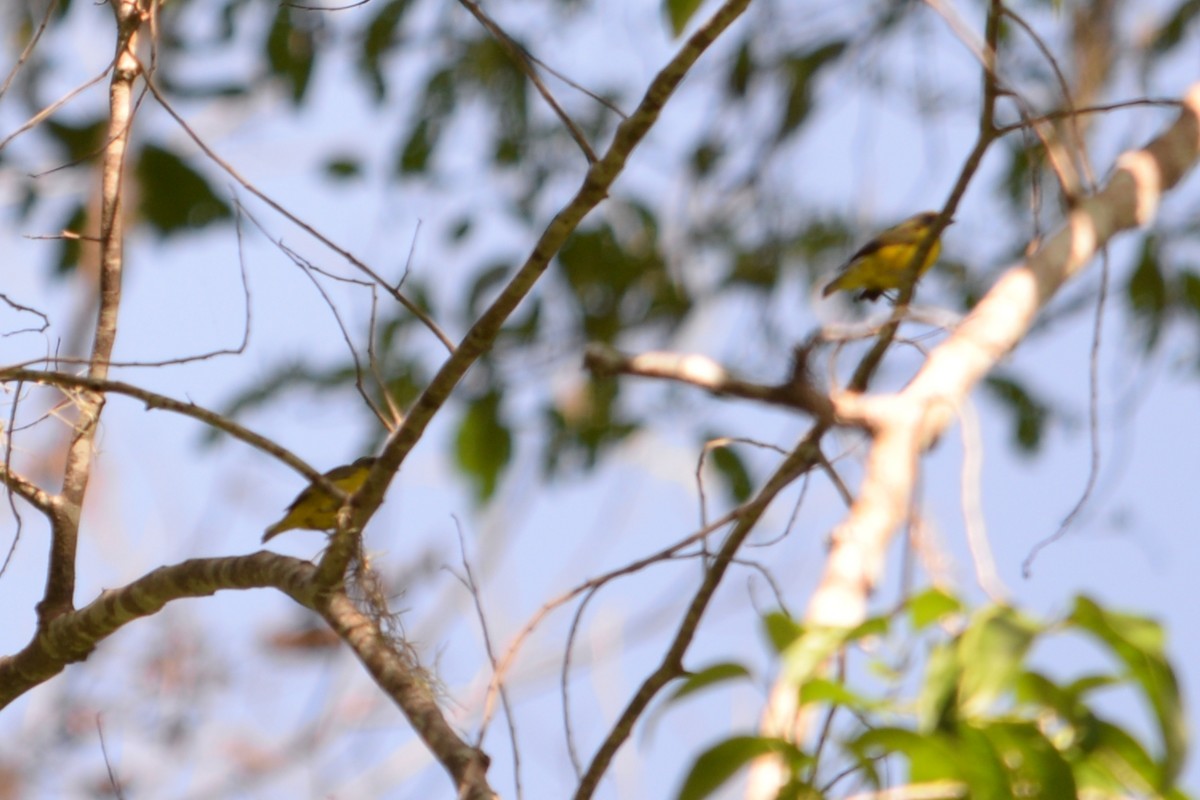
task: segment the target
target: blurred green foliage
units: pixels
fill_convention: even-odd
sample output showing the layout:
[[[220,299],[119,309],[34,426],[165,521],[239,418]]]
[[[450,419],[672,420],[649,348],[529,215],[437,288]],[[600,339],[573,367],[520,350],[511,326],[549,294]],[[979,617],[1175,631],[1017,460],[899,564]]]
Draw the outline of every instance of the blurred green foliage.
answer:
[[[778,663],[775,669],[788,678],[815,719],[830,715],[820,748],[809,752],[779,738],[737,735],[726,737],[696,756],[676,796],[682,800],[709,798],[755,758],[768,753],[780,755],[791,777],[780,797],[831,798],[845,796],[844,785],[866,786],[878,791],[912,785],[941,786],[945,796],[1014,800],[1021,797],[1062,798],[1188,797],[1175,785],[1188,741],[1178,683],[1166,657],[1162,627],[1148,618],[1105,610],[1087,597],[1076,598],[1073,610],[1062,619],[1042,622],[1003,604],[969,611],[960,599],[934,588],[912,597],[903,610],[847,631],[808,628],[777,612],[763,617],[766,633]],[[1102,695],[1121,689],[1139,698],[1152,715],[1154,748],[1106,718]],[[735,662],[724,662],[690,673],[667,702],[673,706],[698,693],[755,680],[751,669]],[[1086,639],[1104,656],[1070,674],[1057,664],[1048,673],[1033,651],[1040,641],[1064,638]],[[833,653],[849,647],[852,659],[869,661],[868,668],[846,671],[855,678],[827,676],[821,669]],[[917,679],[878,688],[866,675],[898,676],[917,669]]]
[[[573,360],[589,341],[624,347],[666,341],[695,324],[719,299],[744,296],[769,334],[751,348],[760,353],[759,379],[783,379],[791,345],[817,322],[800,292],[836,267],[876,222],[827,210],[804,169],[781,181],[777,167],[806,144],[816,122],[839,109],[849,89],[896,104],[908,103],[933,126],[949,118],[943,106],[865,65],[914,37],[929,9],[900,0],[881,4],[869,18],[828,14],[820,3],[748,14],[700,64],[720,100],[714,116],[647,148],[673,147],[682,157],[685,174],[665,176],[687,208],[654,191],[619,183],[617,193],[573,234],[553,260],[551,273],[506,324],[489,371],[487,391],[459,407],[456,462],[481,503],[490,496],[519,443],[502,414],[524,362]],[[545,51],[546,35],[586,22],[596,3],[546,1],[538,27],[510,20],[505,7],[490,10],[514,38],[501,43],[462,9],[406,0],[379,0],[334,11],[262,0],[175,0],[159,10],[155,80],[187,116],[201,100],[216,114],[283,97],[286,112],[317,116],[333,96],[363,101],[379,123],[297,167],[348,190],[377,182],[447,188],[468,155],[478,158],[477,183],[493,182],[490,205],[466,202],[453,222],[422,234],[442,256],[470,253],[453,267],[454,285],[438,279],[421,301],[434,318],[466,331],[527,255],[521,251],[479,252],[477,232],[508,224],[532,240],[585,168],[582,154],[525,74],[535,68],[597,152],[609,141],[623,117],[600,99],[628,112],[645,86],[592,77],[586,96],[534,61],[520,63],[513,53]],[[1200,268],[1180,241],[1196,233],[1185,226],[1148,235],[1134,263],[1113,262],[1115,294],[1133,341],[1147,359],[1162,351],[1174,331],[1200,333]],[[232,221],[230,193],[182,136],[134,142],[131,173],[141,229],[165,238]],[[578,387],[544,399],[537,438],[549,476],[590,467],[664,407],[628,400],[628,382],[580,376]],[[971,193],[989,196],[997,223],[993,249],[1016,255],[1033,230],[1031,203],[1055,198],[1056,188],[1038,137],[1013,132],[1001,139],[992,157],[996,170]],[[1053,409],[1035,379],[1011,369],[988,380],[985,391],[1011,419],[1011,443],[1021,454],[1036,455],[1064,416]],[[386,388],[369,388],[379,401],[387,391],[402,408],[437,368],[440,352],[414,335],[407,312],[385,308],[378,325],[387,333]],[[105,108],[75,103],[26,135],[47,143],[62,170],[86,175],[105,139]],[[342,391],[359,373],[349,361],[337,365],[296,362],[280,365],[228,404],[244,412],[288,391]],[[1145,74],[1196,44],[1200,2],[1170,2],[1139,39],[1127,43]],[[990,269],[973,253],[956,252],[952,229],[944,269],[922,285],[922,301],[966,310],[985,292]],[[1058,81],[1014,24],[1004,24],[1000,39],[1007,68],[1031,98],[1057,98]],[[20,194],[22,219],[47,206],[64,231],[94,236],[88,200],[52,198],[32,179]],[[38,112],[55,96],[54,66],[45,48],[35,50],[6,99]],[[744,499],[753,488],[753,470],[733,448],[713,452],[714,471],[732,499]],[[663,38],[678,47],[683,33],[704,23],[704,5],[693,0],[662,0]],[[23,1],[12,9],[14,44],[22,45],[41,22],[41,6]],[[46,263],[60,275],[73,271],[88,246],[63,238]],[[60,1],[49,31],[95,10]],[[36,172],[25,151],[8,149],[0,157],[19,171]],[[494,446],[470,448],[465,430],[484,430]],[[1019,107],[1001,97],[1000,120],[1016,121]],[[1046,5],[1037,1],[1013,10],[1037,15]],[[818,23],[792,26],[786,21],[811,14]],[[1087,303],[1061,312],[1083,318]],[[978,100],[958,97],[956,113]],[[1186,364],[1200,368],[1200,346]]]

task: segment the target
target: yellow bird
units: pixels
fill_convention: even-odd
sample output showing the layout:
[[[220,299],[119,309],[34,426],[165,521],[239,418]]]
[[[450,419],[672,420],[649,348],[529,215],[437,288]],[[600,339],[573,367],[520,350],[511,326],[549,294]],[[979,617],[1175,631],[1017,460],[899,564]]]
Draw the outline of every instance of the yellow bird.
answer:
[[[915,215],[877,235],[862,247],[842,266],[837,277],[824,287],[822,294],[828,296],[838,290],[850,291],[859,290],[855,300],[875,300],[887,290],[899,289],[918,249],[925,241],[939,216],[939,212],[927,211]],[[924,260],[917,271],[917,278],[924,274],[939,257],[941,246],[940,237],[933,241]]]
[[[341,506],[341,501],[315,484],[310,484],[293,501],[288,507],[283,518],[266,529],[261,539],[264,543],[280,533],[293,529],[330,530],[337,526],[337,513]],[[357,459],[351,464],[337,467],[323,475],[345,493],[355,493],[364,483],[377,458],[370,456]]]

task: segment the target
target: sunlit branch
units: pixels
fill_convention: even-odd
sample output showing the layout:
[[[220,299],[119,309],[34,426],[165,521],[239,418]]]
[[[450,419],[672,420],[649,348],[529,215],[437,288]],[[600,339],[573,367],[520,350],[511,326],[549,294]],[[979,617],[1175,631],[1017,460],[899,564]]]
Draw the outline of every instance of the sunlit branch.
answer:
[[[632,356],[626,356],[604,345],[592,344],[585,351],[584,366],[594,374],[603,377],[621,374],[663,379],[699,387],[717,396],[741,398],[801,410],[825,419],[832,418],[833,406],[827,397],[802,376],[778,385],[763,385],[742,380],[733,376],[719,363],[708,357],[695,354],[680,354],[665,352],[647,352]]]

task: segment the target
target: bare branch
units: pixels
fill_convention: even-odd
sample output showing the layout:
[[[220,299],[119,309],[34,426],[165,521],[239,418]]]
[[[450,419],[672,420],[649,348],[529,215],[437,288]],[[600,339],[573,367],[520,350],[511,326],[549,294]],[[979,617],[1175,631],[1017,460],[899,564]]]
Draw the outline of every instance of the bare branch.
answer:
[[[320,482],[322,478],[321,474],[288,450],[275,442],[248,429],[220,414],[193,403],[180,401],[127,383],[59,372],[30,370],[21,368],[0,368],[0,381],[21,381],[64,388],[68,387],[100,394],[120,394],[142,401],[149,410],[162,409],[190,417],[225,432],[253,447],[269,454],[284,462],[311,481]]]
[[[474,324],[414,403],[400,428],[391,436],[371,474],[356,498],[356,513],[368,516],[380,504],[392,477],[470,367],[493,345],[504,323],[541,277],[555,256],[588,213],[606,198],[610,187],[621,173],[632,152],[652,128],[665,105],[693,65],[722,32],[737,19],[749,4],[749,0],[726,0],[709,21],[697,30],[652,81],[634,113],[617,127],[613,141],[602,158],[591,166],[575,195],[552,219],[524,263]]]
[[[0,708],[62,671],[67,665],[86,659],[99,643],[130,622],[156,613],[173,600],[211,595],[218,590],[275,587],[285,592],[302,605],[312,607],[311,579],[314,569],[312,563],[264,551],[246,556],[189,560],[176,565],[159,568],[119,589],[105,591],[94,601],[81,609],[64,612],[51,619],[35,633],[33,640],[14,656],[0,658]]]
[[[110,101],[107,140],[101,165],[100,259],[99,304],[88,374],[98,380],[106,380],[117,331],[123,267],[123,232],[122,189],[126,152],[132,125],[134,105],[133,86],[140,70],[136,55],[140,30],[147,15],[147,0],[111,0],[117,20],[117,44],[109,95]],[[55,506],[52,518],[52,537],[45,591],[38,608],[39,625],[44,626],[50,619],[72,609],[75,588],[75,563],[79,519],[90,476],[95,434],[104,402],[104,395],[85,390],[75,402],[78,416],[66,457],[60,503]]]
[[[42,19],[19,56],[0,88],[0,99],[7,92],[16,76],[20,70],[28,60],[48,25],[57,8],[58,0],[51,0],[46,6]]]
[[[650,352],[628,357],[604,345],[592,344],[585,350],[584,367],[600,377],[624,374],[665,379],[697,386],[717,396],[742,398],[800,410],[825,419],[832,419],[833,406],[828,397],[813,386],[806,376],[802,375],[779,385],[765,385],[748,382],[732,376],[722,365],[705,356],[693,354],[687,355],[663,352]]]
[[[497,796],[487,783],[486,774],[490,759],[485,753],[462,740],[447,721],[439,708],[432,680],[383,634],[375,620],[362,613],[344,593],[336,592],[318,600],[316,609],[345,642],[350,646],[376,682],[402,710],[422,740],[455,781],[460,800],[491,800]]]
[[[583,800],[592,796],[620,747],[630,737],[634,725],[661,689],[684,673],[683,660],[711,599],[738,551],[774,498],[797,477],[807,472],[819,462],[818,442],[827,429],[822,423],[817,423],[812,430],[793,450],[752,500],[740,506],[737,521],[709,565],[660,663],[643,682],[620,715],[590,763],[574,795],[577,800]]]
[[[233,166],[216,154],[188,124],[169,102],[152,80],[147,77],[146,86],[166,112],[170,115],[206,156],[249,192],[362,272],[367,275],[424,324],[447,349],[450,353],[454,354],[454,343],[427,313],[370,267],[347,250],[339,246],[317,229],[288,210],[241,175]]]
[[[0,481],[6,488],[44,513],[51,513],[54,502],[54,497],[32,482],[10,469],[9,464],[0,465]]]
[[[582,131],[558,103],[535,70],[531,59],[525,49],[484,12],[474,0],[458,0],[502,46],[534,86],[559,119],[583,152],[589,164],[597,162],[597,157]]]

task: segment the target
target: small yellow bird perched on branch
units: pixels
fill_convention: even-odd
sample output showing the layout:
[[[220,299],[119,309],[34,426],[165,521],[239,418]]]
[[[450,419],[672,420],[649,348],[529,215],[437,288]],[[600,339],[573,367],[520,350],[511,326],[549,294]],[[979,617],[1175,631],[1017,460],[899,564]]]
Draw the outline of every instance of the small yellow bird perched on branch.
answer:
[[[342,505],[341,501],[315,484],[310,484],[289,505],[282,519],[267,528],[262,537],[264,543],[280,533],[293,529],[330,530],[337,526],[337,513]],[[355,492],[364,484],[371,469],[377,459],[371,455],[358,459],[350,464],[337,467],[323,474],[337,487],[348,494]]]
[[[848,291],[860,290],[855,299],[873,301],[886,291],[900,288],[906,273],[917,251],[931,232],[940,213],[932,211],[917,214],[882,232],[865,244],[842,266],[837,277],[824,287],[822,295],[827,296],[838,290]],[[918,279],[931,267],[941,253],[940,235],[931,245],[917,272]]]

